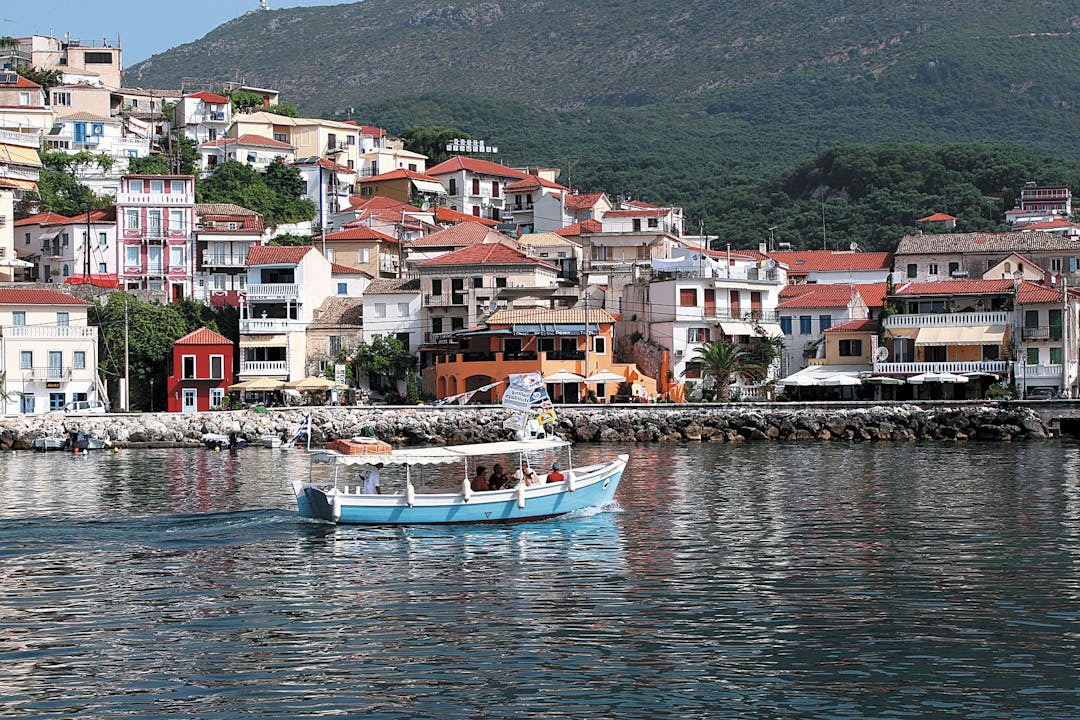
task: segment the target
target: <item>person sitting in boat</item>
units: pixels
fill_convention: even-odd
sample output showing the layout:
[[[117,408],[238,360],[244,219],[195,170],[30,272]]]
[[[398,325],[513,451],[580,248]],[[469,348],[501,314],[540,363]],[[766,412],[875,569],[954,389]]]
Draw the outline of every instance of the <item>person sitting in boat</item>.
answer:
[[[489,479],[489,485],[491,490],[499,490],[505,488],[509,483],[509,477],[505,472],[501,464],[496,463],[493,467],[492,473]]]
[[[515,472],[514,477],[519,483],[523,482],[527,486],[539,482],[539,479],[536,473],[529,465],[527,460],[523,460],[519,469]]]
[[[380,471],[384,463],[377,463],[364,473],[364,482],[362,490],[363,494],[381,494],[381,482]]]
[[[471,483],[473,491],[482,492],[488,491],[492,489],[487,475],[487,470],[485,466],[477,466]]]
[[[556,461],[552,465],[551,470],[547,476],[546,482],[550,483],[563,481],[565,479],[565,475],[560,470],[560,463]]]

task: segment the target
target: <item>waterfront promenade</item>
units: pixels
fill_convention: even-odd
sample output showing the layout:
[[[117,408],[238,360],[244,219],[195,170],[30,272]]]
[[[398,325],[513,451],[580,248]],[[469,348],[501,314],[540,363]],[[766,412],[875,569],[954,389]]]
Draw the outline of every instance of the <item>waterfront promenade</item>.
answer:
[[[1057,418],[1070,416],[1076,403],[1064,402],[1061,409],[1032,408],[1041,403],[922,402],[918,403],[778,403],[591,405],[558,406],[557,433],[573,441],[590,442],[903,441],[928,439],[961,441],[971,439],[1004,441],[1046,438],[1059,430]],[[64,435],[77,430],[101,437],[120,447],[196,445],[205,433],[237,433],[251,442],[269,434],[288,439],[310,413],[314,443],[371,433],[397,445],[456,444],[506,439],[504,424],[511,414],[499,406],[332,407],[316,406],[187,414],[149,413],[74,416],[58,413],[0,418],[0,450],[29,449],[35,437]]]

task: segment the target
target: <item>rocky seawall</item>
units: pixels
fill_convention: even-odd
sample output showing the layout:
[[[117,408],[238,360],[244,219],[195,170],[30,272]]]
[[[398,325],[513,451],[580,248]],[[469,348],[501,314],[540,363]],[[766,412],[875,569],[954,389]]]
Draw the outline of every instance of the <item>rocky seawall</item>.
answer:
[[[1005,441],[1048,438],[1050,431],[1035,411],[1021,407],[970,406],[925,408],[914,405],[894,405],[849,409],[789,409],[777,406],[731,405],[720,406],[654,405],[621,407],[560,407],[557,434],[577,442],[654,442],[841,441],[984,440]],[[324,408],[275,410],[268,412],[240,411],[193,414],[140,414],[69,417],[59,413],[0,418],[0,450],[30,449],[35,438],[46,436],[61,437],[77,430],[105,439],[120,447],[175,446],[198,444],[205,433],[237,433],[252,442],[265,435],[289,438],[310,411],[312,418],[312,441],[316,444],[339,438],[371,433],[396,445],[457,444],[503,440],[509,436],[502,423],[511,415],[500,408]]]

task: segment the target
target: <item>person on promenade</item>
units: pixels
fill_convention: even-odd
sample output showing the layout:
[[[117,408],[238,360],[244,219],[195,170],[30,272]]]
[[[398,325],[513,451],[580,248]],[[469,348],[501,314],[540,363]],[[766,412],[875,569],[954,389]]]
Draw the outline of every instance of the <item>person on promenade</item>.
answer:
[[[363,494],[381,494],[381,476],[380,471],[384,464],[378,463],[364,473],[364,484],[362,490]]]
[[[501,464],[496,463],[493,467],[492,473],[489,479],[489,485],[491,490],[499,490],[505,488],[509,482],[509,478],[503,469]]]
[[[472,488],[474,491],[483,492],[491,490],[491,486],[487,476],[487,471],[485,466],[477,466],[472,482]]]
[[[548,483],[559,482],[565,480],[565,475],[560,470],[560,463],[556,461],[552,464],[551,471],[548,473],[546,481]]]

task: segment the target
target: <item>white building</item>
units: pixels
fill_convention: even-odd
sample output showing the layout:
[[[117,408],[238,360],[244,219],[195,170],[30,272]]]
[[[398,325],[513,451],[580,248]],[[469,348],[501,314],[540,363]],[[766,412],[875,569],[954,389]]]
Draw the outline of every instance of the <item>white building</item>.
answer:
[[[6,287],[0,289],[0,349],[6,381],[5,391],[10,395],[3,408],[4,413],[38,414],[62,409],[66,403],[76,400],[103,400],[98,381],[97,328],[88,324],[87,311],[91,304],[60,292],[44,289]]]
[[[80,112],[58,118],[45,139],[50,149],[74,155],[83,151],[107,156],[114,161],[108,169],[96,165],[80,166],[76,171],[77,179],[98,194],[115,196],[119,191],[121,175],[127,173],[130,159],[149,156],[150,142],[149,137],[139,137],[127,134],[120,118],[99,116],[88,113]]]
[[[200,167],[204,174],[212,173],[218,166],[230,160],[246,164],[258,171],[264,171],[270,163],[278,161],[292,163],[294,159],[295,148],[287,143],[255,135],[245,135],[237,138],[225,137],[201,143],[198,147]]]
[[[452,210],[478,217],[502,221],[510,216],[505,186],[532,177],[526,173],[485,160],[463,156],[455,156],[429,169],[426,174],[439,179],[447,192],[446,202]]]
[[[227,97],[206,91],[200,91],[181,98],[174,109],[173,116],[174,127],[182,130],[185,135],[199,144],[225,137],[232,122],[231,100]]]
[[[421,308],[420,280],[416,278],[385,279],[374,279],[367,287],[363,296],[364,318],[363,339],[370,344],[377,336],[388,336],[397,337],[408,348],[414,350],[419,347],[423,339],[423,326]]]

